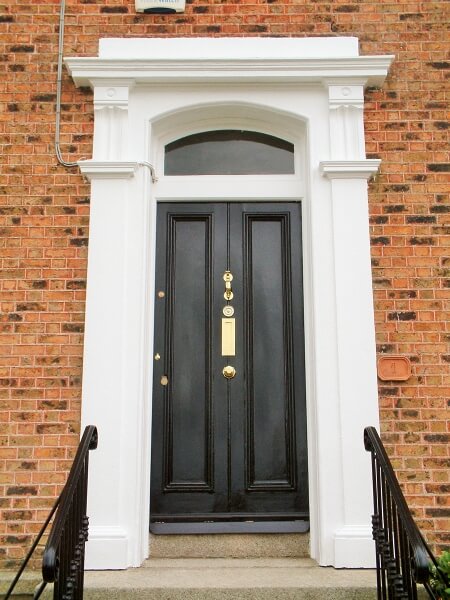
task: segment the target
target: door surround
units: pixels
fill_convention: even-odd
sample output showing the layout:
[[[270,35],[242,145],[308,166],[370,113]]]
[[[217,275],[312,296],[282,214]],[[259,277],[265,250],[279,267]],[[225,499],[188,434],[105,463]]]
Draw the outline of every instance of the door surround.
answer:
[[[65,59],[75,84],[93,87],[95,116],[93,159],[79,162],[82,173],[91,180],[91,210],[83,386],[82,421],[95,423],[99,429],[99,448],[91,464],[89,503],[91,527],[87,553],[87,568],[121,568],[140,565],[148,553],[148,520],[151,394],[151,367],[156,201],[166,199],[212,199],[209,177],[190,182],[189,191],[162,175],[161,156],[163,141],[193,132],[192,127],[221,129],[222,123],[240,119],[244,127],[283,137],[282,131],[294,137],[304,157],[295,176],[256,178],[244,176],[214,179],[217,200],[296,199],[303,201],[305,314],[309,481],[311,522],[311,556],[321,564],[342,567],[373,567],[373,546],[370,521],[371,503],[370,465],[362,444],[363,426],[379,423],[367,201],[367,179],[378,170],[379,161],[365,159],[363,125],[363,87],[383,84],[392,56],[359,57],[356,38],[209,38],[125,39],[100,40],[100,57]],[[153,181],[148,163],[155,164],[158,181]]]

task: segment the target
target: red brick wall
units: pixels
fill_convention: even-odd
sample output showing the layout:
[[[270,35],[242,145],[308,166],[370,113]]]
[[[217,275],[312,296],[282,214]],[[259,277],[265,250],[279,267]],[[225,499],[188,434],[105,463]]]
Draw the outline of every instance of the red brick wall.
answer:
[[[448,139],[448,41],[449,3],[445,0],[406,1],[396,0],[188,0],[185,14],[165,16],[136,15],[133,0],[68,0],[66,14],[65,55],[97,55],[98,37],[149,36],[275,35],[280,36],[357,35],[362,54],[396,54],[396,60],[383,90],[367,90],[366,116],[367,156],[383,158],[381,174],[369,185],[378,352],[408,355],[413,365],[413,377],[404,384],[380,384],[380,404],[384,438],[412,507],[428,539],[443,547],[449,540],[449,364],[450,360],[448,311],[450,260],[449,256]],[[0,211],[0,566],[11,566],[22,554],[64,480],[78,439],[89,206],[89,189],[76,169],[66,169],[55,162],[53,143],[59,1],[8,0],[0,9],[0,108],[1,180]],[[62,149],[67,161],[92,155],[92,96],[89,90],[77,90],[65,75],[62,114]]]

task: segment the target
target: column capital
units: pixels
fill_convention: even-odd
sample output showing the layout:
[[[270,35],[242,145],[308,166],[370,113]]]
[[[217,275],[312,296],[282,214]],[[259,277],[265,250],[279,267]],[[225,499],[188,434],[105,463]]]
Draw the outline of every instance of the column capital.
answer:
[[[81,172],[81,173],[90,180],[99,179],[128,179],[134,177],[138,168],[139,163],[135,161],[89,160],[82,160],[77,162]]]
[[[119,81],[121,82],[115,81],[108,82],[103,80],[100,85],[95,85],[94,90],[94,105],[96,108],[116,106],[122,108],[127,109],[128,107],[130,87],[127,82]]]
[[[381,160],[377,159],[364,159],[362,160],[340,160],[322,161],[319,163],[321,172],[323,176],[331,180],[334,179],[368,179],[377,173],[381,164]]]
[[[327,80],[325,83],[328,89],[329,101],[329,106],[330,110],[339,108],[341,106],[350,106],[354,108],[363,108],[364,102],[364,86],[367,80],[351,80],[347,81],[343,80]]]

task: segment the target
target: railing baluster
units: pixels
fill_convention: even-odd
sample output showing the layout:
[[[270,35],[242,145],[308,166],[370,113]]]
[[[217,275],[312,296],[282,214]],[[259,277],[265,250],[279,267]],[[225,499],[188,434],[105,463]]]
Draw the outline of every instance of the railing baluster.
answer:
[[[42,564],[43,581],[35,593],[34,598],[36,600],[40,597],[47,583],[54,582],[53,600],[83,600],[84,564],[84,547],[87,540],[87,517],[86,513],[87,501],[88,463],[89,450],[97,448],[97,430],[95,426],[87,426],[85,430],[79,446],[66,483],[62,492],[57,500],[5,595],[4,600],[9,599],[19,579],[54,515],[54,520],[44,552]]]
[[[369,427],[364,430],[364,442],[366,450],[371,452],[372,460],[373,494],[374,505],[373,528],[376,551],[377,583],[377,600],[418,600],[417,584],[422,582],[430,598],[437,600],[429,584],[429,564],[436,564],[436,560],[420,533],[409,510],[383,445],[374,427]],[[448,578],[440,572],[441,581],[449,586]]]
[[[399,537],[401,565],[400,567],[403,573],[404,583],[408,599],[417,600],[417,589],[414,584],[414,580],[412,576],[411,563],[411,556],[410,545],[406,536],[403,525],[400,519],[398,521],[399,533]]]
[[[372,471],[373,475],[372,482],[373,491],[374,513],[372,520],[372,530],[373,538],[375,542],[377,550],[376,551],[376,566],[377,588],[377,600],[383,600],[382,594],[381,575],[381,569],[380,558],[378,550],[379,542],[379,513],[378,490],[378,468],[374,454],[371,454]]]
[[[376,461],[377,467],[377,478],[378,482],[377,491],[377,500],[378,510],[379,526],[378,551],[380,563],[382,587],[382,596],[383,600],[387,600],[387,584],[385,567],[383,558],[384,540],[384,520],[382,496],[382,473],[378,461]]]

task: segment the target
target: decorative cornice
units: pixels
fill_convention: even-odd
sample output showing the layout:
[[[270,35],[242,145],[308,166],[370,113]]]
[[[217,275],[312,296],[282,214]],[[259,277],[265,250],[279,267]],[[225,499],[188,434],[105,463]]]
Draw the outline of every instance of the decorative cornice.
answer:
[[[385,56],[360,56],[341,58],[242,58],[218,58],[210,59],[203,57],[182,59],[162,58],[122,58],[70,57],[65,59],[66,65],[77,86],[91,86],[106,85],[111,81],[116,85],[132,85],[140,83],[201,82],[227,82],[234,81],[259,82],[325,83],[330,80],[345,79],[349,84],[353,79],[370,86],[382,85],[394,56]]]
[[[363,160],[351,160],[321,161],[320,164],[321,174],[329,179],[368,179],[378,172],[381,162],[379,159],[365,159]]]
[[[127,179],[134,176],[139,166],[139,162],[135,161],[108,161],[86,160],[82,160],[77,162],[81,172],[81,173],[90,180],[99,179]]]

